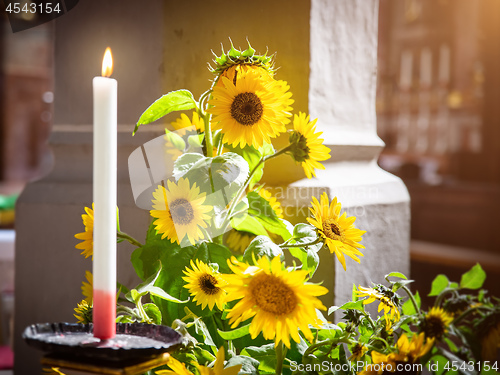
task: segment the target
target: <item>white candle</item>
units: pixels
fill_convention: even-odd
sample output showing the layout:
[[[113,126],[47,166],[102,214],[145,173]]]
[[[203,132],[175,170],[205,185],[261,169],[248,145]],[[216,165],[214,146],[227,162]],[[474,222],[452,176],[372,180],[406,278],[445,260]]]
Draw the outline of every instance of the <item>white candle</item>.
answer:
[[[102,77],[93,77],[93,113],[94,133],[93,144],[94,148],[93,157],[93,189],[94,211],[93,246],[93,314],[94,336],[103,340],[113,338],[116,333],[116,240],[117,218],[116,204],[117,198],[117,80],[108,77],[112,74],[112,62],[111,51],[108,47],[104,56]]]

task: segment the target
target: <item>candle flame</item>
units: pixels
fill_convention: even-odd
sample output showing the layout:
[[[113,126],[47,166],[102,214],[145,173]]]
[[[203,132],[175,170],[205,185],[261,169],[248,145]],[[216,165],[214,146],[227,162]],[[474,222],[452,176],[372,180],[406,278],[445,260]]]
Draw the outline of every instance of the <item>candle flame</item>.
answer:
[[[103,58],[102,69],[102,76],[105,77],[110,77],[113,71],[113,61],[111,51],[112,50],[108,47],[107,47]]]

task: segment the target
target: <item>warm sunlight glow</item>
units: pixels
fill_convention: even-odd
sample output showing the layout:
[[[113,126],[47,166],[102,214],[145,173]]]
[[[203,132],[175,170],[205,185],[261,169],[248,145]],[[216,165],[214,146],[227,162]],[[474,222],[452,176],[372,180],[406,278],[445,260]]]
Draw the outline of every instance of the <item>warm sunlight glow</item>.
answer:
[[[113,71],[113,61],[112,57],[111,50],[108,46],[103,57],[102,70],[102,76],[105,77],[110,77]]]

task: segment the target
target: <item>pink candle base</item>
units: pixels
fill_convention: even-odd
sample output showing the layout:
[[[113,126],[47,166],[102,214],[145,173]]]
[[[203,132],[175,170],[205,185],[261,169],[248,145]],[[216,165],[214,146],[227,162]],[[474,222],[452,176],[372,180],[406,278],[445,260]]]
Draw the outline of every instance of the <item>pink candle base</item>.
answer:
[[[97,290],[93,290],[93,327],[94,337],[104,340],[113,338],[116,334],[116,295],[107,291]]]

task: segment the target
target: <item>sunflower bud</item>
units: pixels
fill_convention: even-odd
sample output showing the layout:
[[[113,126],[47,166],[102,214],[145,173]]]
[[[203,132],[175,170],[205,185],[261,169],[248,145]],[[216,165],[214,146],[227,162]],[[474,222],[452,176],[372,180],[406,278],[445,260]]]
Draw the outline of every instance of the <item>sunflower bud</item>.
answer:
[[[300,132],[292,131],[289,137],[290,148],[288,152],[289,152],[295,161],[299,162],[303,162],[309,158],[309,154],[310,150],[307,144],[307,140]]]
[[[236,50],[232,44],[230,50],[226,52],[223,52],[221,56],[216,56],[214,62],[216,67],[211,67],[211,71],[215,74],[219,76],[230,69],[231,67],[238,66],[254,67],[259,68],[266,72],[271,78],[274,74],[273,56],[261,55],[256,55],[254,50],[249,44],[247,49],[244,51]]]

